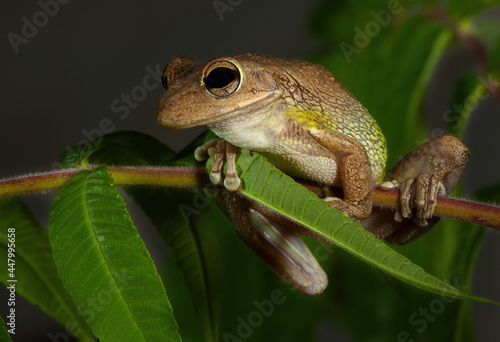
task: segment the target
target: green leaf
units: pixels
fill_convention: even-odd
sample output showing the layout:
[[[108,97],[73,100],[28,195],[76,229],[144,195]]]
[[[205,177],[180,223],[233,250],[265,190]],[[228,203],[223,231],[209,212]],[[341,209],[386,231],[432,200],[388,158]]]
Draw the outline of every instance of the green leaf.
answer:
[[[0,315],[0,322],[1,326],[0,331],[0,341],[11,342],[13,342],[12,341],[5,325],[5,323]]]
[[[477,200],[484,201],[492,201],[495,203],[500,203],[500,181],[499,181],[495,183],[478,191],[475,195],[475,199]]]
[[[496,30],[496,34],[495,41],[490,51],[489,55],[487,68],[488,72],[495,76],[497,79],[500,78],[500,43],[499,30]]]
[[[456,83],[450,107],[444,114],[443,119],[450,125],[450,132],[459,137],[462,137],[470,118],[471,117],[481,101],[489,94],[482,77],[477,75],[465,74],[460,77]]]
[[[423,113],[424,98],[441,56],[454,41],[452,29],[427,16],[439,5],[434,1],[398,3],[404,9],[390,18],[390,22],[376,33],[368,35],[365,46],[356,45],[355,27],[366,33],[366,26],[376,27],[376,21],[371,11],[379,12],[387,9],[388,2],[370,2],[371,9],[357,3],[322,1],[331,7],[336,6],[335,10],[326,10],[313,20],[327,29],[330,49],[315,56],[314,60],[328,67],[369,110],[382,128],[388,144],[389,159],[388,166],[427,139]],[[440,341],[449,337],[456,331],[455,326],[458,301],[448,304],[444,313],[422,333],[416,330],[415,324],[409,325],[409,318],[428,303],[442,303],[441,297],[428,294],[413,287],[400,284],[353,258],[336,255],[333,268],[327,271],[329,275],[334,274],[339,281],[332,281],[327,290],[330,305],[336,316],[336,324],[339,320],[347,327],[354,338],[359,341],[384,341],[396,338],[400,332],[408,332],[414,340]],[[437,268],[454,257],[446,253],[454,253],[453,248],[434,250],[434,246],[448,245],[440,233],[442,222],[425,236],[405,246],[394,248],[399,252],[431,273],[454,284],[466,285],[461,275],[457,278],[449,273],[445,273]],[[352,45],[360,50],[351,54],[342,51],[341,43]],[[364,322],[366,329],[358,329],[360,321]],[[343,28],[331,29],[343,23]]]
[[[162,283],[154,264],[127,211],[123,200],[114,186],[106,167],[100,167],[92,171],[85,170],[77,174],[58,192],[51,208],[49,220],[49,238],[53,249],[54,259],[64,285],[73,298],[79,309],[96,336],[102,341],[180,341],[177,325]]]
[[[215,232],[216,227],[206,209],[209,201],[208,196],[199,190],[171,189],[166,190],[162,189],[134,189],[130,188],[126,190],[141,207],[156,227],[173,254],[189,289],[196,312],[202,326],[206,341],[217,341],[220,321],[220,267],[219,247]],[[165,211],[167,207],[172,208],[167,215]]]
[[[433,75],[442,56],[449,46],[453,36],[449,29],[440,27],[434,30],[425,30],[420,39],[416,41],[412,41],[415,45],[419,47],[418,51],[425,51],[426,55],[422,60],[424,63],[421,68],[418,78],[415,83],[411,93],[410,99],[407,105],[405,120],[405,128],[403,137],[413,137],[417,136],[421,138],[425,137],[425,131],[422,118],[424,100],[427,89]],[[415,142],[408,139],[406,146],[410,149],[415,147]],[[415,127],[420,127],[419,135],[415,134]]]
[[[237,170],[243,183],[242,194],[303,225],[315,233],[347,251],[363,261],[370,264],[407,283],[427,291],[448,297],[474,300],[480,302],[498,304],[492,300],[474,295],[455,288],[427,273],[421,268],[383,243],[368,232],[312,193],[275,168],[255,153],[251,155],[247,150],[243,150],[237,162]],[[207,168],[211,167],[211,163],[207,163]]]
[[[194,152],[196,148],[213,139],[218,137],[212,131],[207,129],[207,130],[203,132],[185,147],[176,155],[175,160],[169,161],[169,165],[176,166],[197,165],[201,164],[196,160],[194,156]]]
[[[442,226],[444,236],[448,237],[454,234],[458,237],[454,251],[450,254],[454,257],[450,260],[449,269],[449,275],[455,275],[456,279],[461,279],[466,289],[470,289],[473,278],[474,267],[481,248],[483,239],[487,231],[487,228],[464,222],[459,222],[447,221]],[[472,303],[468,302],[461,302],[457,313],[455,333],[455,341],[461,341],[472,340],[474,335],[474,318],[472,308]]]
[[[62,154],[59,162],[62,167],[70,167],[83,166],[89,164],[124,165],[123,160],[127,161],[128,165],[143,165],[147,164],[154,165],[159,165],[164,163],[176,155],[171,149],[157,140],[157,139],[142,133],[131,131],[121,131],[102,136],[89,142],[69,147]]]
[[[210,221],[217,226],[216,233],[222,259],[222,281],[221,321],[220,336],[222,341],[285,341],[310,341],[314,340],[319,319],[323,319],[325,306],[330,307],[324,296],[308,297],[284,282],[263,264],[261,260],[243,242],[234,231],[234,227],[216,204],[212,201],[209,205],[211,209],[211,216]],[[318,260],[322,261],[330,249],[336,249],[332,245],[322,242],[320,243],[328,248],[317,247],[319,241],[308,239],[311,251],[318,251]],[[297,310],[309,313],[305,315],[297,314]],[[178,288],[176,295],[182,295],[182,291]],[[263,316],[262,325],[259,317],[261,313]],[[249,326],[245,328],[242,320]],[[273,299],[277,295],[280,300]],[[174,300],[181,301],[181,297]]]
[[[34,217],[25,204],[17,197],[0,199],[0,239],[1,261],[2,265],[7,265],[8,248],[10,243],[8,240],[9,236],[14,238],[14,252],[15,270],[14,274],[16,293],[21,295],[57,321],[81,341],[91,341],[95,340],[87,324],[77,312],[77,308],[61,282],[54,263],[47,233]],[[6,287],[12,284],[9,280],[7,267],[0,267],[0,276]],[[14,232],[9,232],[8,229],[14,229]]]
[[[180,269],[191,294],[193,303],[204,333],[206,341],[217,341],[220,321],[220,259],[218,253],[219,247],[215,235],[215,226],[206,213],[208,202],[207,195],[197,190],[153,188],[147,187],[127,187],[126,191],[140,206],[154,224],[172,252]],[[101,141],[91,142],[94,147],[91,151],[78,157],[79,163],[98,164],[129,165],[158,165],[172,158],[172,151],[153,137],[133,132],[119,132],[103,136]],[[197,163],[194,159],[193,150],[207,140],[207,135],[214,135],[206,131],[176,156],[175,166]],[[61,160],[75,160],[68,152],[81,150],[85,148],[76,146],[67,150]],[[190,326],[185,328],[190,334],[194,329]],[[167,213],[164,208],[177,208]],[[71,166],[76,166],[70,163],[64,163]],[[181,332],[183,327],[179,321]],[[123,142],[127,144],[124,148]]]

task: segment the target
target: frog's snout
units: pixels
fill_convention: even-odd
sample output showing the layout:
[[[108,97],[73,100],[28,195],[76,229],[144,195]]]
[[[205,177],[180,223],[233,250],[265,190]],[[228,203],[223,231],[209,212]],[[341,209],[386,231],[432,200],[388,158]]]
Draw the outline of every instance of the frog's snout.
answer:
[[[173,120],[172,119],[173,117],[172,112],[175,112],[175,108],[179,106],[178,105],[175,100],[168,100],[164,99],[158,104],[157,115],[157,119],[160,125],[167,128],[175,128],[175,125]]]

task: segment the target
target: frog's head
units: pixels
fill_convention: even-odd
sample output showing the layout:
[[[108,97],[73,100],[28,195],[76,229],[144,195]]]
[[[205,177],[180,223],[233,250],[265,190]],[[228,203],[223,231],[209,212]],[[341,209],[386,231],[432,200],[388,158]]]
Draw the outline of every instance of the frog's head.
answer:
[[[177,129],[198,126],[207,126],[249,111],[254,111],[267,106],[282,94],[276,79],[272,76],[266,63],[262,63],[265,56],[247,54],[241,56],[216,58],[206,63],[199,62],[190,57],[177,57],[170,61],[165,69],[162,78],[163,84],[167,90],[158,107],[158,121],[164,127]]]

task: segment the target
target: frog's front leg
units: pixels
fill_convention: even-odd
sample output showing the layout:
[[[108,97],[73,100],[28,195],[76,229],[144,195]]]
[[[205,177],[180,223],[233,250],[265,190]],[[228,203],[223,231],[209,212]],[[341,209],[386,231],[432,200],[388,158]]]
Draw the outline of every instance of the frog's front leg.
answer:
[[[423,226],[427,225],[427,219],[432,218],[438,195],[449,195],[460,179],[469,159],[469,152],[466,146],[457,138],[450,134],[436,137],[411,151],[394,165],[387,173],[385,177],[386,184],[395,184],[400,190],[399,202],[401,218],[410,218],[412,214],[412,209],[415,208],[414,218],[419,225]]]
[[[354,219],[362,219],[370,215],[372,209],[373,199],[372,195],[373,183],[373,178],[372,171],[369,159],[365,149],[360,143],[336,131],[323,127],[316,127],[307,131],[318,143],[330,151],[333,155],[337,164],[340,180],[340,184],[335,184],[335,186],[341,186],[343,191],[343,199],[335,197],[326,197],[325,200],[335,208],[341,211],[347,216]]]
[[[241,181],[236,171],[235,160],[238,147],[234,146],[224,139],[217,138],[209,141],[196,149],[194,154],[197,161],[205,161],[210,156],[215,155],[215,160],[210,173],[209,172],[209,177],[212,183],[219,186],[222,182],[222,170],[226,159],[228,163],[226,175],[224,179],[224,187],[230,191],[238,191],[241,187]]]

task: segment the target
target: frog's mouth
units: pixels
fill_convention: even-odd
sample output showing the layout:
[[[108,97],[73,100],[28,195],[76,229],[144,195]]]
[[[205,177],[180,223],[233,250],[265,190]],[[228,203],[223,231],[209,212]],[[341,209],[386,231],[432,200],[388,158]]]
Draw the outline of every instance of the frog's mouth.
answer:
[[[200,101],[191,101],[192,105],[184,106],[178,104],[183,102],[176,99],[163,100],[159,103],[157,117],[160,124],[166,128],[177,129],[182,129],[200,126],[210,127],[224,120],[239,117],[258,112],[265,111],[272,106],[279,94],[276,90],[270,92],[264,97],[256,101],[254,99],[240,102],[239,105],[228,111],[235,98],[212,98],[213,100],[204,105],[199,105]]]

